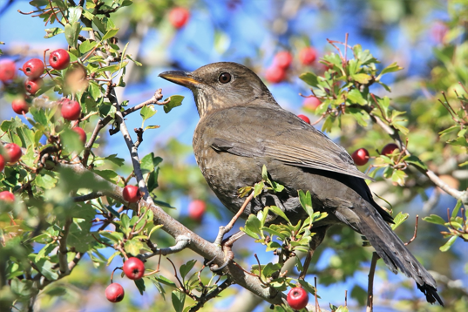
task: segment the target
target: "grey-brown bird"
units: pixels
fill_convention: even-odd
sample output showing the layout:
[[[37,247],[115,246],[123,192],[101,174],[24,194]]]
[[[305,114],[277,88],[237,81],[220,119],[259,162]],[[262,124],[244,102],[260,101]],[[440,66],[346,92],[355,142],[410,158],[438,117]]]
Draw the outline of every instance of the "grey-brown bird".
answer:
[[[413,278],[430,303],[437,301],[443,306],[442,300],[437,293],[435,280],[415,258],[389,226],[394,219],[375,202],[365,181],[368,177],[356,168],[352,159],[343,147],[336,144],[322,133],[292,113],[281,108],[260,78],[248,68],[237,63],[221,62],[204,66],[190,73],[175,71],[161,72],[160,77],[189,88],[193,93],[200,118],[193,137],[193,148],[197,162],[208,184],[223,204],[235,214],[246,200],[238,197],[238,190],[242,187],[253,185],[261,180],[262,168],[264,164],[273,180],[285,186],[281,193],[264,193],[250,201],[241,217],[247,218],[249,214],[257,212],[267,206],[274,205],[279,206],[294,223],[307,217],[299,202],[298,190],[311,191],[314,211],[328,212],[328,217],[313,225],[315,247],[320,244],[328,228],[336,223],[344,223],[365,236],[392,272],[397,273],[399,268],[406,276]],[[279,217],[272,222],[282,222]]]

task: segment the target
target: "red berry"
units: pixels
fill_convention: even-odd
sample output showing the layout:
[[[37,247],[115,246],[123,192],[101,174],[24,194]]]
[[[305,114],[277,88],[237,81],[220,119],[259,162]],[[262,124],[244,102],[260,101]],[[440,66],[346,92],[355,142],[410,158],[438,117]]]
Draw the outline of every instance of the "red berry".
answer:
[[[37,58],[34,58],[24,63],[23,68],[22,68],[25,75],[29,77],[29,79],[33,80],[40,77],[43,74],[44,70],[44,64],[41,60]]]
[[[80,127],[74,127],[72,130],[76,132],[79,136],[80,141],[83,143],[83,146],[86,142],[86,134],[84,130]]]
[[[70,56],[68,52],[66,50],[62,49],[58,49],[50,53],[49,60],[49,62],[52,67],[57,70],[62,70],[68,67],[70,63]]]
[[[81,108],[80,104],[76,101],[67,99],[65,99],[61,101],[62,106],[61,110],[61,114],[64,119],[69,120],[71,121],[76,120],[80,117],[81,113]]]
[[[183,27],[187,22],[190,16],[190,12],[185,8],[180,7],[176,7],[171,10],[169,14],[169,20],[171,24],[175,27],[179,29]]]
[[[204,201],[200,200],[193,200],[189,205],[188,209],[189,217],[194,220],[198,221],[202,221],[201,220],[206,210],[206,204]]]
[[[3,170],[5,166],[5,159],[1,154],[0,157],[0,172],[3,171]]]
[[[309,299],[308,294],[303,288],[299,287],[295,287],[290,290],[287,296],[287,301],[288,303],[292,308],[296,310],[300,310],[306,307]]]
[[[291,65],[293,58],[291,54],[287,51],[281,51],[276,54],[274,58],[273,63],[274,64],[278,67],[283,68],[281,69],[286,69]]]
[[[0,80],[4,82],[11,80],[16,77],[16,67],[14,62],[10,60],[3,60],[1,61],[0,62]]]
[[[42,81],[43,82],[41,78],[40,78],[33,80],[29,80],[29,79],[25,81],[25,85],[26,91],[30,93],[31,95],[35,95],[35,93],[39,90],[42,85]]]
[[[307,123],[310,124],[310,119],[306,116],[302,114],[301,114],[297,115],[297,116]]]
[[[431,30],[431,35],[434,41],[439,44],[443,44],[444,43],[446,39],[446,35],[449,29],[448,29],[447,25],[442,22],[439,21],[432,25]]]
[[[0,192],[0,201],[9,202],[14,202],[15,198],[14,194],[8,191],[4,191]]]
[[[106,288],[105,293],[107,299],[111,302],[121,302],[124,297],[124,290],[122,286],[120,284],[116,283],[112,283]]]
[[[123,192],[123,196],[124,200],[129,202],[132,203],[137,202],[141,197],[138,186],[128,185],[126,187],[125,185]]]
[[[12,101],[12,108],[15,113],[20,114],[26,113],[29,111],[29,107],[26,101],[22,98],[19,98]]]
[[[359,166],[365,165],[368,161],[369,159],[369,155],[368,151],[364,148],[361,148],[357,150],[352,154],[352,158],[355,164]]]
[[[123,266],[123,271],[128,278],[134,280],[136,280],[142,278],[144,274],[145,269],[144,264],[141,260],[135,257],[131,257],[126,261],[125,262]]]
[[[316,96],[306,97],[303,103],[304,108],[314,111],[317,107],[321,105],[321,101],[316,97],[314,97]]]
[[[312,47],[304,47],[299,53],[299,58],[302,64],[305,65],[312,65],[316,59],[317,54],[316,50]]]
[[[21,157],[22,155],[22,151],[20,147],[17,144],[13,143],[9,143],[4,146],[7,154],[6,160],[7,159],[9,164],[12,165],[16,163]]]
[[[394,150],[399,149],[398,145],[397,145],[394,143],[389,143],[382,149],[381,154],[387,156],[393,153]]]
[[[272,83],[278,83],[282,81],[286,78],[286,73],[285,69],[275,66],[270,66],[266,71],[265,76],[266,80]]]

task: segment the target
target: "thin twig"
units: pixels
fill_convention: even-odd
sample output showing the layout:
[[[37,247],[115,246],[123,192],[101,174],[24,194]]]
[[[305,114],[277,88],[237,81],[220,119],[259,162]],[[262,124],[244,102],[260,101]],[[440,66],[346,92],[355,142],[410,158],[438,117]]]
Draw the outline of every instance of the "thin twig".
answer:
[[[416,217],[414,233],[413,237],[406,243],[405,242],[405,246],[409,245],[411,243],[415,240],[417,236],[418,226],[418,221],[419,217],[417,214]]]
[[[377,261],[379,257],[376,252],[373,252],[368,278],[367,305],[366,312],[372,312],[373,310],[373,288],[374,278]]]

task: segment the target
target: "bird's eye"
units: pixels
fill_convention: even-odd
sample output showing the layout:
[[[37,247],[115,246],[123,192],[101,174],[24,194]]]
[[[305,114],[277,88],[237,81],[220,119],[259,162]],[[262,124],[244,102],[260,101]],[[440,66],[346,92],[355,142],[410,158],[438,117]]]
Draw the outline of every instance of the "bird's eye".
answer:
[[[230,82],[231,80],[231,75],[229,73],[225,72],[223,74],[222,72],[220,76],[219,77],[219,81],[224,84]]]

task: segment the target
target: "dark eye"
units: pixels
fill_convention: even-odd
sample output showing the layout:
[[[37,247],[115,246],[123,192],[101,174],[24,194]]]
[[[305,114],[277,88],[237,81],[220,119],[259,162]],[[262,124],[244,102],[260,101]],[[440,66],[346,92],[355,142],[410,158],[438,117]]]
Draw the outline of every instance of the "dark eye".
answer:
[[[229,73],[225,72],[223,74],[222,72],[220,76],[219,77],[219,81],[224,84],[230,82],[231,80],[231,75]]]

